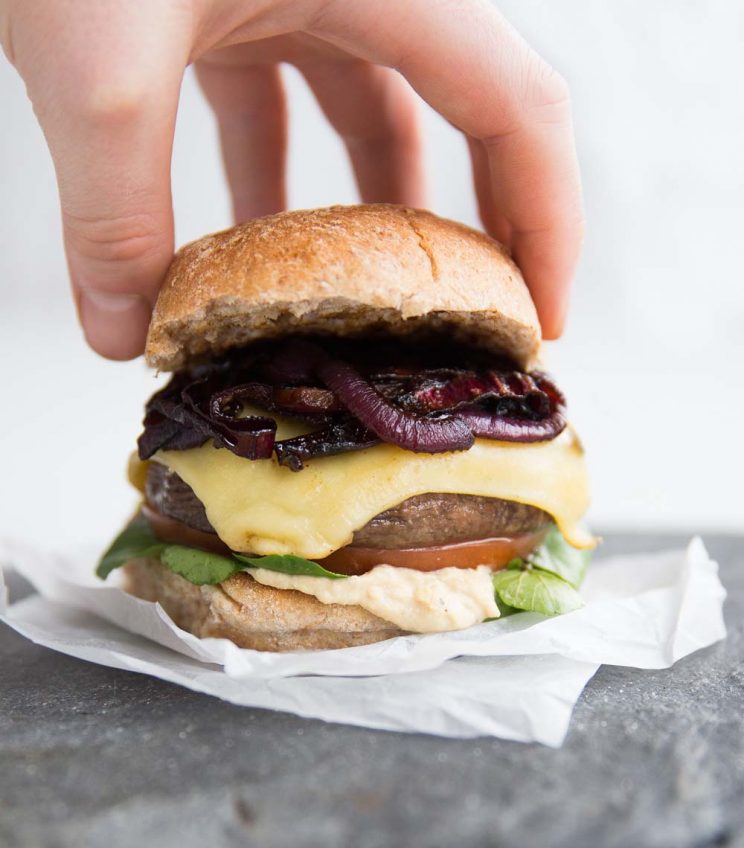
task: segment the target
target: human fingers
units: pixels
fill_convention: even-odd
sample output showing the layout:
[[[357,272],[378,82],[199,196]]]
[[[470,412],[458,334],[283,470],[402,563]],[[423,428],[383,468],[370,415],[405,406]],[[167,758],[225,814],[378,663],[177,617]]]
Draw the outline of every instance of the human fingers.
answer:
[[[574,144],[569,96],[565,82],[530,49],[492,5],[484,0],[409,0],[405,3],[383,0],[371,4],[361,0],[328,0],[312,23],[311,34],[359,58],[397,68],[426,101],[457,127],[482,143],[487,154],[493,203],[512,229],[510,246],[530,288],[547,339],[556,337],[562,331],[570,284],[584,232],[580,180]]]
[[[478,206],[479,215],[486,230],[504,245],[510,245],[512,238],[512,227],[500,211],[494,200],[491,183],[491,172],[487,153],[484,146],[479,140],[466,136]]]
[[[426,205],[426,198],[421,138],[413,92],[403,78],[393,70],[357,60],[323,58],[299,62],[298,66],[310,86],[327,118],[344,141],[354,170],[361,197],[366,202],[393,202],[418,207]]]
[[[197,62],[196,69],[200,84],[217,117],[224,164],[232,198],[234,217],[237,222],[281,211],[286,207],[286,176],[287,116],[284,90],[278,65],[272,64],[249,64],[241,60],[240,52],[231,48]]]
[[[13,5],[11,59],[21,73],[52,154],[58,181],[67,261],[79,315],[88,343],[103,356],[127,360],[142,352],[152,304],[172,254],[173,234],[170,183],[171,147],[181,76],[187,60],[186,20],[173,5],[156,1],[147,6],[96,0],[77,0],[74,16],[66,4],[27,2]]]

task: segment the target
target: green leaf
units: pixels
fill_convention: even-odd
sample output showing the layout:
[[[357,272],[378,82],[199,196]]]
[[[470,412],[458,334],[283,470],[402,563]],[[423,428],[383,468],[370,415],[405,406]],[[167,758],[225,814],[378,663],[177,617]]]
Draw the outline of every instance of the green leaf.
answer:
[[[97,577],[104,579],[114,570],[130,560],[159,555],[166,545],[156,538],[148,521],[142,514],[138,513],[116,538],[100,560],[96,570]]]
[[[575,588],[579,587],[584,579],[591,556],[591,551],[577,549],[567,543],[557,526],[553,526],[548,533],[540,547],[527,558],[528,563],[533,567],[552,573],[562,578]]]
[[[583,602],[577,591],[566,581],[551,573],[537,569],[527,568],[522,570],[511,569],[502,570],[494,574],[493,581],[498,603],[522,610],[534,611],[548,615],[555,615],[570,612],[583,606]]]
[[[110,573],[132,559],[148,557],[159,557],[162,564],[183,578],[196,585],[220,583],[247,566],[255,568],[263,568],[289,574],[331,578],[335,579],[347,576],[329,571],[316,563],[294,555],[272,555],[260,557],[248,557],[238,554],[225,556],[186,546],[164,543],[156,537],[148,520],[142,513],[138,513],[117,537],[102,557],[95,572],[101,579],[105,579]]]
[[[489,619],[486,620],[497,620],[523,611],[523,610],[510,606],[502,601],[497,592],[495,595],[495,600],[500,614],[499,618]]]
[[[316,563],[294,555],[270,555],[252,558],[235,553],[235,558],[253,568],[262,568],[293,575],[299,575],[337,579],[346,577],[347,575],[339,574],[329,571]]]
[[[221,583],[242,568],[233,558],[181,545],[168,545],[162,551],[160,555],[161,562],[175,573],[192,583],[197,585]]]

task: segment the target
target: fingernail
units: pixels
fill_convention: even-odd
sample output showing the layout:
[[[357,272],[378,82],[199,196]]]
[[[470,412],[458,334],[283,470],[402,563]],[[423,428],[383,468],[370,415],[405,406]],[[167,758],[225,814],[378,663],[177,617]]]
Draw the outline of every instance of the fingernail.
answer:
[[[150,307],[145,298],[138,294],[123,294],[103,292],[91,289],[81,289],[79,297],[79,307],[80,319],[88,342],[92,348],[102,355],[114,359],[130,359],[142,353],[150,316]]]
[[[112,293],[90,290],[83,290],[81,294],[87,305],[104,314],[121,313],[129,310],[133,307],[145,301],[139,294],[127,294]]]

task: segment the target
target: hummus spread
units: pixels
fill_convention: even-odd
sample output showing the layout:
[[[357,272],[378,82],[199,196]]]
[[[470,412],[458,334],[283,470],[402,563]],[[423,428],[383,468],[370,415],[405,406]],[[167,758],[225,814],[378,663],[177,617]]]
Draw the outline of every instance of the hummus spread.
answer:
[[[409,632],[428,633],[463,629],[500,614],[495,600],[491,569],[486,566],[464,569],[451,567],[429,572],[422,572],[407,568],[379,565],[366,574],[340,579],[286,574],[266,569],[246,569],[257,582],[276,588],[295,590],[312,595],[325,604],[357,605]]]

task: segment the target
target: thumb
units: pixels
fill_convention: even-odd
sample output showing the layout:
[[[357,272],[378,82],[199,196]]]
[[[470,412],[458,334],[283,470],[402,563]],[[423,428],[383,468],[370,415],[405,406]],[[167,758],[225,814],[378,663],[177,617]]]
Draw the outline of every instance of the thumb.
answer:
[[[182,73],[186,63],[176,27],[153,14],[161,4],[120,4],[97,0],[83,0],[85,15],[78,7],[73,20],[60,21],[65,4],[33,4],[45,20],[34,19],[33,27],[14,22],[15,60],[26,84],[52,155],[58,180],[66,252],[73,290],[85,336],[93,349],[112,359],[128,359],[142,353],[152,306],[173,252],[173,225],[170,172],[173,133]],[[66,34],[50,53],[38,49],[49,31]],[[140,12],[147,5],[147,22]]]

